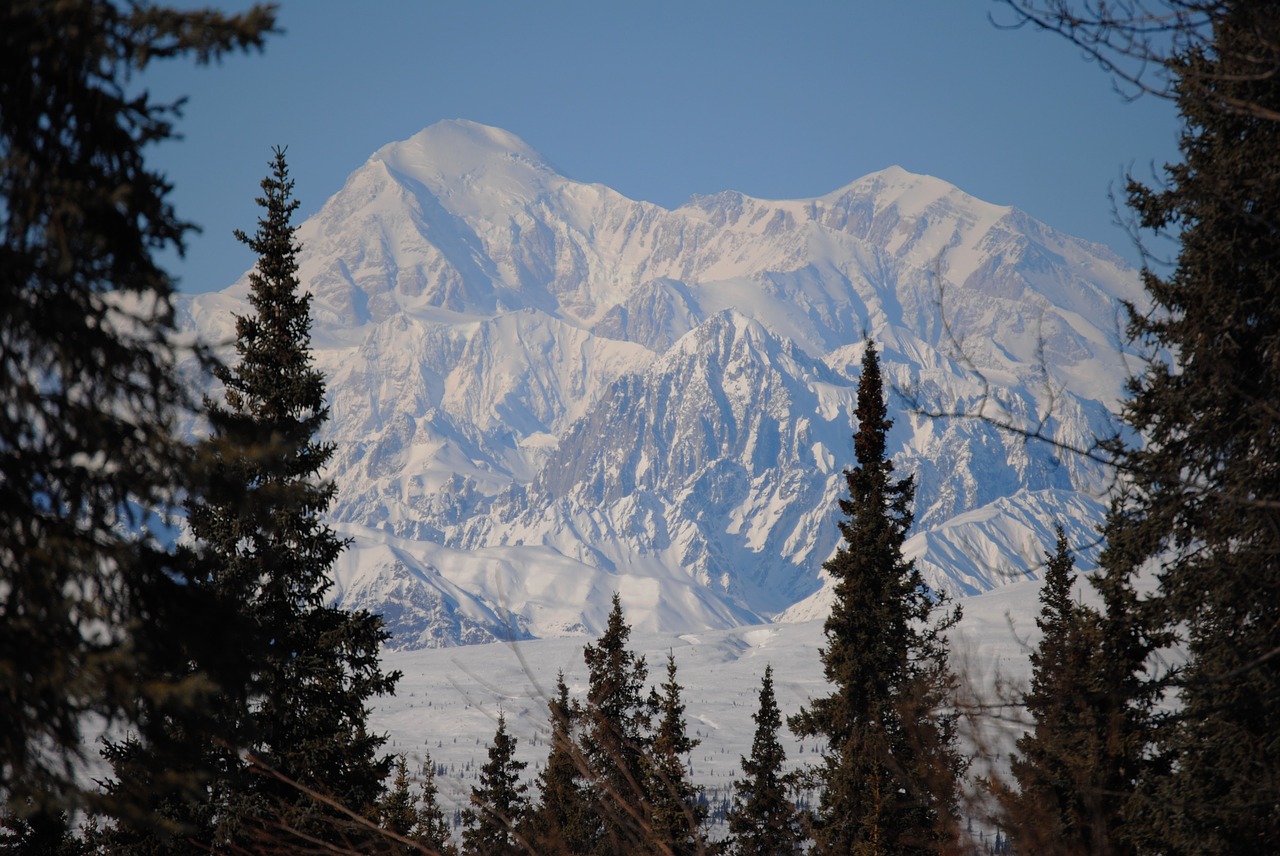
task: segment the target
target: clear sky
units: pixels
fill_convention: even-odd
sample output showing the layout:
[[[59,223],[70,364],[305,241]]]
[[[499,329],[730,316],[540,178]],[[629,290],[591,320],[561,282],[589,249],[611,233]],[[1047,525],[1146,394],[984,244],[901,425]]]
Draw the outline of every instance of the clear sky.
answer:
[[[943,179],[986,201],[1017,206],[1058,229],[1109,245],[1133,261],[1138,257],[1116,223],[1107,192],[1120,192],[1125,171],[1149,178],[1156,167],[1176,157],[1178,121],[1172,104],[1148,97],[1126,102],[1103,72],[1059,38],[1030,30],[1001,30],[989,20],[1010,21],[1010,14],[992,0],[480,0],[284,0],[279,11],[282,29],[261,55],[236,56],[210,67],[162,62],[140,82],[159,97],[189,96],[179,128],[185,139],[155,147],[151,160],[174,182],[177,213],[205,229],[190,240],[187,258],[169,262],[185,292],[219,289],[233,282],[254,260],[230,235],[234,227],[251,231],[258,215],[254,200],[273,145],[287,145],[302,218],[313,214],[374,151],[442,119],[464,118],[501,127],[521,137],[571,178],[608,185],[628,196],[675,208],[692,195],[730,189],[769,199],[824,195],[869,172],[893,165]],[[168,5],[244,8],[239,0],[168,0]]]

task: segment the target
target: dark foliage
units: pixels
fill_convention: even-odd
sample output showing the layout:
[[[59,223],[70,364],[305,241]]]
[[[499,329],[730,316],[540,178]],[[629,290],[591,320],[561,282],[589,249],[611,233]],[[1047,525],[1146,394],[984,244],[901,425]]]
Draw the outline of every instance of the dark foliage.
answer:
[[[767,666],[762,681],[759,697],[759,709],[753,716],[756,726],[750,757],[743,757],[741,761],[744,778],[734,783],[734,802],[727,815],[730,837],[729,852],[735,856],[793,856],[802,852],[805,839],[800,813],[788,794],[794,786],[794,777],[784,771],[785,753],[777,734],[782,723],[773,688],[772,666]]]
[[[416,825],[410,837],[421,850],[425,849],[427,853],[443,856],[454,856],[456,849],[452,841],[450,827],[440,806],[437,786],[435,780],[435,768],[429,754],[424,753],[417,807]]]
[[[44,811],[34,808],[34,802],[30,801],[22,815],[9,811],[0,812],[0,852],[12,856],[78,856],[91,852],[82,839],[73,833],[66,811]]]
[[[400,754],[395,760],[393,784],[384,796],[379,807],[381,827],[387,834],[375,852],[392,856],[411,856],[424,853],[451,856],[455,851],[448,826],[439,805],[434,766],[429,755],[424,754],[419,792],[414,795],[405,756]]]
[[[1032,679],[1023,701],[1034,726],[1017,743],[1018,753],[1010,761],[1018,790],[998,790],[1006,827],[1018,852],[1052,854],[1123,854],[1133,852],[1124,838],[1123,801],[1116,796],[1132,787],[1141,742],[1130,705],[1132,663],[1115,657],[1125,653],[1123,629],[1118,639],[1106,639],[1108,622],[1100,612],[1073,600],[1074,564],[1064,531],[1058,526],[1054,552],[1048,554],[1037,624],[1044,636],[1031,656]],[[1093,580],[1100,589],[1107,589],[1105,576]],[[1104,603],[1113,603],[1114,593],[1104,593]],[[1127,667],[1115,669],[1119,661]]]
[[[471,791],[471,806],[463,814],[462,853],[466,856],[513,856],[527,852],[517,834],[528,809],[527,786],[521,780],[521,775],[527,764],[514,759],[516,740],[506,730],[504,715],[500,714],[493,742],[489,748],[487,762],[482,766],[478,783]]]
[[[822,766],[814,770],[822,798],[813,824],[817,853],[934,853],[949,848],[954,838],[956,783],[962,767],[954,747],[954,718],[940,712],[954,686],[941,633],[958,619],[958,613],[944,612],[912,563],[902,556],[902,546],[912,521],[913,479],[892,480],[893,463],[886,457],[886,437],[892,423],[887,414],[875,344],[867,342],[857,396],[856,467],[845,472],[850,497],[841,500],[843,544],[823,568],[835,579],[835,603],[825,625],[824,672],[834,690],[788,720],[793,731],[802,736],[819,736],[827,743]]]
[[[216,631],[226,605],[197,598],[184,583],[194,574],[191,556],[173,548],[166,514],[192,485],[189,448],[174,439],[176,410],[188,403],[175,373],[173,282],[154,260],[157,251],[180,246],[189,225],[178,219],[167,199],[170,186],[144,160],[144,148],[172,137],[176,107],[128,91],[129,77],[157,60],[192,56],[200,63],[259,45],[273,26],[273,11],[260,7],[238,16],[90,0],[9,0],[0,6],[0,411],[0,797],[18,815],[80,802],[72,771],[82,752],[81,723],[95,713],[146,734],[159,718],[180,719],[199,730],[203,704],[220,690],[236,693],[237,678],[219,673]],[[177,657],[199,664],[196,672],[170,672]],[[128,816],[131,806],[100,798],[101,807]],[[165,786],[192,789],[199,781],[174,779]]]
[[[1131,184],[1129,202],[1146,228],[1175,235],[1180,245],[1176,268],[1165,278],[1145,271],[1144,284],[1154,308],[1131,314],[1130,335],[1171,355],[1171,361],[1153,357],[1133,384],[1122,416],[1145,440],[1143,447],[1120,449],[1119,462],[1132,477],[1132,488],[1108,523],[1107,542],[1124,550],[1134,568],[1149,562],[1159,565],[1159,591],[1134,617],[1148,633],[1175,632],[1186,642],[1190,662],[1170,677],[1181,705],[1174,715],[1156,717],[1155,757],[1129,810],[1138,842],[1167,853],[1263,853],[1280,839],[1280,624],[1280,290],[1280,18],[1273,3],[1255,2],[1216,3],[1206,43],[1181,51],[1168,64],[1185,129],[1181,139],[1182,162],[1166,166],[1167,184],[1158,190]]]
[[[595,825],[585,775],[587,769],[585,759],[575,740],[575,724],[581,720],[581,712],[571,704],[562,671],[558,676],[555,697],[550,700],[551,746],[545,767],[538,777],[538,803],[530,812],[525,837],[531,852],[539,854],[587,853],[591,847]]]
[[[645,661],[626,648],[631,628],[626,624],[619,596],[615,594],[606,629],[596,644],[584,646],[584,656],[589,672],[589,691],[583,711],[582,754],[586,761],[592,796],[595,848],[604,852],[638,852],[649,839],[650,822],[647,815],[646,776],[651,743],[650,734],[653,711],[643,694],[648,672]]]
[[[398,676],[381,671],[380,644],[387,636],[378,617],[365,611],[349,612],[325,604],[331,566],[345,545],[320,518],[332,500],[335,487],[320,476],[333,450],[314,438],[328,416],[322,375],[311,365],[309,295],[300,292],[292,214],[297,209],[283,151],[277,149],[258,201],[264,212],[254,235],[237,234],[259,257],[250,278],[252,315],[236,318],[238,364],[216,371],[225,386],[226,407],[208,402],[213,433],[204,450],[212,487],[204,501],[189,503],[190,530],[218,559],[206,586],[240,602],[253,630],[241,643],[253,656],[253,697],[246,713],[228,708],[229,716],[245,715],[251,741],[248,770],[234,771],[224,784],[228,793],[218,837],[250,850],[297,839],[356,846],[369,831],[343,811],[373,818],[392,760],[377,754],[385,739],[367,731],[367,704],[373,697],[392,692]]]
[[[646,781],[646,813],[650,819],[651,852],[676,856],[705,852],[707,844],[702,828],[708,810],[700,799],[701,791],[689,781],[684,759],[701,742],[687,735],[685,713],[674,655],[669,653],[667,667],[667,679],[661,686],[662,693],[652,692],[650,706],[659,715],[658,726],[652,738],[652,747]]]

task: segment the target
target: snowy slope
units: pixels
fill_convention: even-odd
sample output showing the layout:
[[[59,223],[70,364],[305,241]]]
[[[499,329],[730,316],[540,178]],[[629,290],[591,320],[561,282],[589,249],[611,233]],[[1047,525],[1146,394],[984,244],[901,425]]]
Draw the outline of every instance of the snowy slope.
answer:
[[[389,736],[389,749],[406,755],[415,771],[426,754],[442,771],[436,780],[447,812],[466,806],[501,711],[517,741],[516,756],[529,764],[525,777],[532,782],[548,754],[548,699],[553,695],[557,672],[563,671],[572,697],[583,699],[589,682],[581,651],[585,639],[555,638],[474,646],[462,649],[389,652],[384,665],[404,672],[397,694],[374,708],[370,725]],[[750,755],[759,687],[766,665],[773,665],[776,697],[784,718],[827,691],[818,652],[823,640],[821,620],[680,634],[635,633],[629,647],[647,659],[651,687],[659,682],[668,651],[676,658],[690,736],[703,741],[688,755],[693,782],[705,788],[713,806],[726,795],[728,786],[741,775],[740,757]],[[1040,638],[1034,622],[1040,581],[1022,581],[983,595],[963,599],[964,617],[950,635],[953,666],[961,677],[962,697],[993,705],[1012,698],[1029,678],[1028,654]],[[982,763],[1008,753],[1020,731],[1015,710],[991,706],[985,715],[965,718],[961,735],[966,747],[981,746]],[[785,727],[779,733],[791,770],[816,761],[819,747],[796,740]]]
[[[851,454],[851,413],[865,333],[879,342],[897,423],[889,439],[899,472],[916,474],[917,524],[909,547],[933,585],[973,594],[1034,573],[1054,521],[1063,520],[1083,543],[1101,515],[1109,474],[1089,461],[970,418],[930,419],[925,412],[978,413],[1082,448],[1108,433],[1125,372],[1117,347],[1119,300],[1140,300],[1137,275],[1106,249],[1059,233],[1018,211],[977,200],[940,180],[889,167],[816,199],[771,201],[726,192],[668,210],[559,175],[538,153],[504,130],[453,120],[378,150],[300,230],[302,279],[314,297],[316,360],[329,379],[338,499],[332,518],[355,543],[337,570],[337,600],[383,611],[401,648],[598,632],[615,589],[641,631],[684,632],[824,614],[822,563],[835,548],[834,507]],[[189,323],[216,341],[227,341],[247,288],[244,279],[222,293],[196,296],[185,305]]]

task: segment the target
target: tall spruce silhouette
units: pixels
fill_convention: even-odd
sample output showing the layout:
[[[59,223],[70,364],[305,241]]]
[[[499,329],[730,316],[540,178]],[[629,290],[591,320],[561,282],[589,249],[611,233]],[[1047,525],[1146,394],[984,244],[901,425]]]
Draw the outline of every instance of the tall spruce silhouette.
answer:
[[[1154,309],[1130,313],[1130,333],[1156,354],[1133,382],[1121,415],[1145,443],[1121,450],[1120,462],[1131,478],[1131,488],[1106,524],[1107,547],[1123,550],[1134,569],[1159,561],[1159,589],[1134,615],[1146,635],[1175,634],[1185,642],[1186,666],[1167,677],[1179,704],[1171,717],[1156,710],[1152,761],[1140,773],[1139,797],[1127,811],[1137,822],[1134,835],[1146,850],[1200,854],[1262,852],[1280,842],[1280,740],[1280,465],[1280,74],[1280,17],[1272,3],[1237,0],[1207,6],[1206,42],[1177,51],[1168,65],[1182,120],[1181,161],[1167,166],[1164,185],[1154,189],[1130,183],[1129,202],[1145,227],[1178,239],[1177,265],[1165,276],[1144,270],[1144,286]]]
[[[686,757],[701,741],[688,737],[681,684],[677,681],[677,667],[673,652],[668,653],[666,680],[661,686],[661,693],[653,691],[650,698],[650,707],[658,713],[658,723],[652,738],[652,750],[647,771],[646,788],[652,852],[680,856],[705,852],[707,845],[702,827],[708,812],[701,800],[701,790],[689,780],[685,764]]]
[[[845,472],[849,496],[840,500],[842,544],[824,567],[835,581],[833,609],[825,624],[824,673],[834,690],[788,719],[796,735],[822,738],[826,744],[823,761],[813,772],[822,793],[813,826],[817,853],[935,853],[948,848],[955,835],[956,785],[962,766],[954,745],[954,718],[940,712],[954,686],[942,632],[959,620],[925,584],[913,562],[903,558],[902,547],[912,521],[913,479],[892,479],[893,464],[886,454],[887,434],[893,423],[887,415],[878,356],[873,342],[866,342],[857,396],[855,446],[856,466]]]
[[[1017,789],[1001,788],[996,791],[1004,813],[1003,825],[1018,852],[1052,854],[1121,854],[1129,852],[1120,841],[1120,807],[1109,772],[1114,769],[1112,697],[1102,679],[1103,626],[1100,612],[1073,599],[1074,563],[1064,530],[1057,526],[1054,550],[1047,554],[1037,625],[1043,636],[1030,657],[1033,675],[1023,701],[1032,722],[1031,729],[1017,741],[1017,752],[1009,759]]]
[[[525,838],[534,853],[587,853],[593,843],[594,815],[589,804],[585,758],[575,739],[575,729],[582,718],[581,713],[571,702],[564,676],[561,671],[557,677],[556,694],[550,701],[550,748],[545,766],[537,778],[538,802],[530,811]]]
[[[631,630],[625,620],[619,596],[615,593],[606,629],[595,644],[584,646],[584,657],[589,673],[588,695],[583,710],[581,745],[592,795],[594,849],[603,852],[639,852],[652,837],[646,789],[649,758],[652,744],[650,732],[653,710],[643,694],[648,675],[646,662],[627,648]]]
[[[283,149],[276,148],[258,203],[263,210],[255,234],[236,233],[258,256],[249,278],[252,313],[236,317],[236,363],[215,372],[225,387],[225,406],[208,402],[212,433],[206,451],[212,486],[208,498],[189,507],[192,534],[214,554],[213,586],[242,602],[253,626],[254,671],[254,694],[246,715],[254,773],[229,783],[224,815],[238,846],[266,848],[308,837],[343,846],[356,846],[371,833],[346,817],[342,808],[373,818],[393,759],[378,754],[385,739],[367,730],[369,700],[392,692],[399,675],[382,672],[379,646],[387,637],[379,617],[365,611],[350,612],[325,605],[332,564],[346,544],[322,521],[336,488],[320,476],[333,451],[315,438],[328,416],[323,377],[313,364],[310,351],[310,295],[300,290],[293,214],[298,206]]]

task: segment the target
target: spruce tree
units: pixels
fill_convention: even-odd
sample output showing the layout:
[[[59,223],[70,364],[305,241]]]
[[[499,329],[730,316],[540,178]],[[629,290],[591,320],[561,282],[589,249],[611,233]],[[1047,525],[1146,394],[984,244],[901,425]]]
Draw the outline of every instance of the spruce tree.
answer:
[[[387,835],[375,851],[392,856],[410,856],[424,852],[441,856],[451,856],[454,851],[449,830],[439,806],[434,766],[428,753],[424,756],[420,789],[417,795],[412,792],[407,759],[402,754],[395,757],[393,782],[380,803],[379,814],[381,826]]]
[[[1051,854],[1122,854],[1130,852],[1122,838],[1122,801],[1115,797],[1132,786],[1133,765],[1128,753],[1117,752],[1125,745],[1116,715],[1128,708],[1127,691],[1109,692],[1102,615],[1073,599],[1074,563],[1064,531],[1057,526],[1054,552],[1048,553],[1037,623],[1043,637],[1030,656],[1032,671],[1030,686],[1023,699],[1033,727],[1019,741],[1010,765],[1018,790],[1002,788],[997,791],[1004,815],[1003,825],[1019,852]]]
[[[661,695],[654,690],[649,706],[659,714],[658,725],[653,735],[646,781],[647,815],[649,819],[652,852],[680,856],[705,852],[707,844],[701,828],[707,813],[699,798],[702,794],[688,779],[684,758],[701,742],[687,735],[685,713],[674,655],[669,651],[666,680],[661,686]]]
[[[585,776],[585,759],[575,740],[574,728],[581,715],[570,702],[564,675],[561,671],[557,676],[556,695],[550,701],[550,748],[545,766],[538,778],[538,803],[530,812],[525,837],[532,852],[542,854],[579,854],[589,852],[593,838],[592,814],[588,805]]]
[[[5,809],[0,814],[0,852],[9,856],[78,856],[92,852],[86,842],[74,835],[66,811],[46,811],[36,810],[20,815]],[[28,803],[28,807],[34,808],[34,803]]]
[[[948,668],[943,631],[959,617],[942,609],[942,599],[926,587],[914,563],[904,558],[901,548],[912,521],[913,478],[892,479],[893,463],[886,455],[887,434],[893,423],[887,416],[878,358],[873,342],[867,341],[857,395],[856,467],[845,472],[850,497],[840,500],[842,544],[824,567],[835,581],[833,609],[825,624],[824,673],[834,689],[788,720],[796,735],[825,739],[823,764],[814,771],[822,793],[813,826],[817,853],[935,853],[946,849],[954,838],[956,783],[962,766],[954,748],[954,719],[940,712],[955,681]]]
[[[174,283],[157,262],[157,254],[180,247],[191,225],[178,219],[169,199],[170,186],[143,156],[150,146],[173,138],[177,104],[158,103],[128,81],[157,61],[190,57],[201,63],[260,45],[275,21],[271,9],[255,7],[241,16],[94,0],[8,0],[0,6],[0,592],[0,803],[18,817],[81,805],[85,796],[74,772],[85,751],[82,724],[104,718],[145,739],[158,719],[178,719],[199,731],[209,700],[244,692],[239,675],[222,673],[217,629],[234,614],[234,605],[197,595],[187,583],[197,574],[186,551],[173,547],[165,517],[199,483],[189,475],[190,448],[177,438],[177,424],[189,398],[175,368],[183,350],[175,338]],[[133,805],[90,794],[96,806],[141,822]],[[204,777],[166,778],[164,788],[194,791]],[[196,676],[171,674],[177,662],[197,664]]]
[[[392,692],[399,674],[384,674],[379,659],[380,645],[387,637],[379,617],[364,611],[350,612],[325,605],[332,565],[345,544],[320,518],[332,501],[335,486],[320,477],[333,449],[315,438],[328,416],[323,378],[311,363],[309,295],[300,291],[293,212],[298,208],[283,149],[276,150],[258,202],[263,210],[255,234],[236,233],[259,257],[249,278],[251,314],[236,318],[238,363],[215,372],[225,387],[226,406],[208,402],[212,432],[206,451],[212,488],[204,501],[189,504],[190,531],[217,559],[208,586],[242,602],[255,631],[244,643],[254,652],[254,698],[248,711],[227,710],[229,716],[247,715],[253,775],[228,775],[229,803],[219,809],[225,823],[261,840],[240,846],[274,846],[298,834],[347,847],[369,833],[328,802],[370,817],[375,812],[392,759],[377,754],[385,739],[367,731],[367,703],[376,696]]]
[[[1152,308],[1131,311],[1129,333],[1154,354],[1132,385],[1121,415],[1143,442],[1116,449],[1130,486],[1106,524],[1107,547],[1122,551],[1131,572],[1153,566],[1158,570],[1159,590],[1130,613],[1140,635],[1176,634],[1185,644],[1187,665],[1164,676],[1174,711],[1155,715],[1156,739],[1135,800],[1126,809],[1136,841],[1153,852],[1202,854],[1264,852],[1280,842],[1280,656],[1280,433],[1280,108],[1280,19],[1272,2],[1232,0],[1196,5],[1208,24],[1178,40],[1167,64],[1183,126],[1180,162],[1165,166],[1165,185],[1154,189],[1131,183],[1129,200],[1143,227],[1178,240],[1177,265],[1164,277],[1149,269],[1142,276]]]
[[[729,842],[728,852],[736,856],[797,856],[802,852],[805,838],[799,812],[788,795],[794,778],[784,771],[785,751],[778,738],[778,732],[782,723],[773,688],[772,666],[768,665],[763,676],[759,696],[759,709],[752,717],[756,725],[750,757],[741,757],[744,778],[734,782],[734,799],[728,814]]]
[[[595,644],[584,646],[584,659],[588,668],[588,694],[582,713],[581,751],[586,762],[592,797],[594,836],[598,852],[631,852],[641,848],[648,835],[645,788],[647,758],[651,743],[649,734],[653,712],[643,693],[648,674],[646,661],[626,648],[631,630],[626,623],[619,596],[615,593],[605,631]]]
[[[521,781],[521,774],[527,764],[514,759],[516,740],[506,730],[504,715],[500,713],[494,740],[488,751],[488,760],[481,768],[478,784],[471,789],[471,807],[463,812],[462,853],[466,856],[515,856],[526,851],[516,831],[523,825],[528,803],[526,796],[527,785]]]
[[[379,813],[382,828],[394,836],[406,838],[413,833],[418,821],[418,812],[409,784],[408,762],[402,753],[394,757],[394,777],[392,785],[387,791],[380,802]],[[389,852],[408,852],[407,848],[389,847]]]
[[[416,824],[411,838],[420,848],[425,848],[427,852],[441,856],[454,856],[456,849],[453,843],[450,829],[439,803],[438,788],[435,781],[436,770],[429,753],[424,753],[420,789],[418,798]]]

